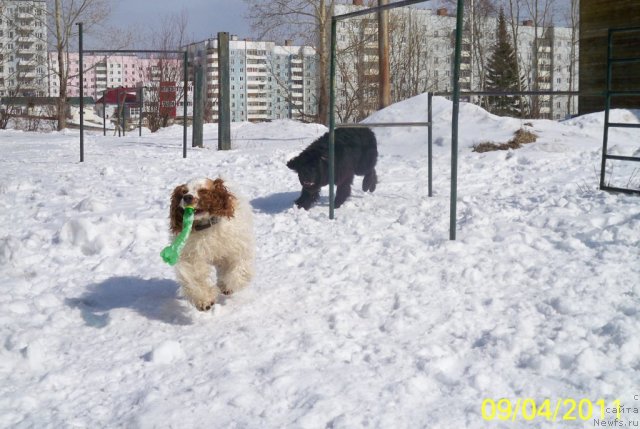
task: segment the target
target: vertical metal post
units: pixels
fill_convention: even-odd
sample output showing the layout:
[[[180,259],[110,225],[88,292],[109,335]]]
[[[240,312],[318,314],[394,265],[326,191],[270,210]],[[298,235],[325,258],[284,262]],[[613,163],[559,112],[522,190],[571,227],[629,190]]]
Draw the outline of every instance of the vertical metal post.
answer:
[[[329,109],[329,182],[329,218],[334,219],[335,204],[334,200],[335,190],[335,107],[335,86],[336,64],[336,48],[337,20],[332,17],[331,26],[331,49],[329,81],[330,104]]]
[[[602,152],[600,183],[599,189],[603,189],[605,186],[605,174],[608,149],[609,116],[611,104],[611,96],[612,70],[612,65],[611,56],[612,52],[613,32],[609,28],[608,35],[607,58],[607,73],[606,77],[605,100],[604,125],[603,145]]]
[[[188,94],[188,52],[189,51],[185,50],[183,56],[183,158],[187,158],[187,116]]]
[[[456,30],[456,41],[454,55],[453,86],[452,132],[451,151],[451,183],[450,206],[450,240],[456,240],[456,222],[457,200],[458,137],[458,123],[459,109],[460,87],[459,79],[460,71],[462,35],[463,31],[464,0],[457,0],[457,7]]]
[[[391,101],[390,76],[389,49],[388,11],[384,10],[380,10],[378,13],[378,45],[379,67],[379,94],[378,107],[381,109],[390,105]],[[388,0],[378,0],[378,7],[383,6],[388,4]]]
[[[115,124],[117,125],[118,137],[122,136],[121,135],[121,131],[120,110],[120,88],[118,88],[116,92],[116,102],[117,102],[116,106],[115,119],[116,119]],[[114,134],[115,136],[115,131]]]
[[[218,51],[218,77],[219,95],[218,118],[218,150],[227,150],[231,149],[230,127],[230,77],[229,73],[230,69],[229,42],[229,32],[219,32],[217,35]]]
[[[122,136],[124,137],[125,136],[126,128],[126,103],[127,95],[128,95],[126,90],[125,88],[122,101],[121,112]]]
[[[428,152],[428,196],[431,197],[433,196],[432,191],[432,150],[433,128],[432,113],[433,109],[432,103],[433,93],[429,91],[428,96]]]
[[[106,98],[107,90],[104,90],[103,93],[103,136],[106,136]]]
[[[143,102],[143,97],[144,91],[143,87],[140,87],[139,90],[139,98],[138,96],[139,104],[139,137],[141,137],[142,131],[141,133],[142,126],[142,122]]]
[[[195,74],[193,94],[192,125],[192,147],[203,147],[203,109],[204,99],[203,95],[204,79],[203,67],[201,63],[195,66]]]
[[[83,70],[83,26],[82,22],[77,23],[79,32],[79,48],[78,46],[79,54],[79,73],[80,107],[80,162],[84,162],[84,116],[83,118],[84,102],[83,79],[84,75]]]

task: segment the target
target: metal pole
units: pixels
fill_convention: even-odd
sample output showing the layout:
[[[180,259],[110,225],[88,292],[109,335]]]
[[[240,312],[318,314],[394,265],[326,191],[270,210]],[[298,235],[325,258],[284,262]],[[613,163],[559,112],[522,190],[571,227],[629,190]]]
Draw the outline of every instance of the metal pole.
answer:
[[[187,158],[187,116],[188,94],[188,51],[185,49],[183,59],[183,98],[183,158]]]
[[[83,83],[83,26],[82,22],[77,23],[79,32],[79,79],[80,101],[80,162],[84,162],[84,117],[83,113],[84,107],[84,103],[83,96],[84,98]]]
[[[144,95],[143,87],[140,87],[139,90],[139,137],[141,137],[142,120],[143,102],[143,93]]]
[[[463,26],[464,8],[464,0],[457,0],[457,7],[456,30],[456,40],[454,58],[453,83],[453,95],[452,126],[451,157],[451,184],[450,207],[450,240],[456,240],[456,225],[457,193],[458,135],[459,100],[460,94],[460,83],[459,83]]]
[[[378,105],[380,109],[389,106],[391,103],[390,76],[389,49],[388,14],[388,10],[380,10],[378,13],[378,45],[379,67],[379,96]],[[388,0],[378,0],[378,6],[383,6],[388,4]]]
[[[106,96],[107,90],[103,90],[103,136],[106,136]]]
[[[611,57],[613,36],[613,32],[609,28],[608,35],[607,60],[607,73],[606,77],[605,100],[604,125],[603,145],[602,152],[600,183],[599,189],[605,188],[605,175],[608,146],[609,117],[609,113],[611,104],[611,96],[612,70],[612,64]]]
[[[428,196],[431,197],[433,196],[432,191],[432,143],[433,137],[432,133],[433,129],[432,116],[432,103],[433,93],[429,92],[428,95],[428,150]]]
[[[195,74],[193,94],[192,123],[192,147],[203,147],[203,116],[204,98],[203,94],[204,82],[204,73],[202,64],[195,66]]]
[[[331,52],[329,82],[330,101],[329,116],[329,201],[329,218],[334,219],[335,204],[334,199],[335,191],[334,186],[335,188],[335,85],[336,63],[336,48],[337,20],[332,17],[331,26]]]
[[[191,143],[191,147],[196,147],[197,145],[196,140],[197,142],[197,130],[195,110],[198,100],[197,101],[198,95],[198,72],[197,70],[200,65],[196,65],[194,60],[194,77],[193,82],[194,80],[193,100],[192,121],[192,130]]]
[[[115,121],[114,125],[117,127],[118,137],[122,136],[121,135],[120,126],[120,88],[117,88],[116,93],[116,106],[115,117]],[[114,132],[114,137],[115,135],[115,130]]]
[[[230,125],[230,82],[229,67],[230,63],[229,50],[229,32],[219,32],[217,36],[218,50],[218,76],[219,94],[218,117],[218,150],[227,150],[231,149]]]
[[[126,104],[127,94],[128,96],[126,89],[125,89],[122,101],[122,106],[121,110],[122,114],[121,115],[122,130],[122,134],[123,138],[125,136],[126,128]]]
[[[138,89],[138,137],[142,137],[142,87],[141,87],[139,88]]]

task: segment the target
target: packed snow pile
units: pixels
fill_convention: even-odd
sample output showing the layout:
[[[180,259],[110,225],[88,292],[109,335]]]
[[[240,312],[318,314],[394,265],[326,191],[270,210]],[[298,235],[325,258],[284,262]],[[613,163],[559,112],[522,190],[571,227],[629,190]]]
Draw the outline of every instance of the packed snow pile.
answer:
[[[0,131],[0,336],[0,427],[24,428],[101,427],[379,428],[594,427],[594,419],[614,422],[614,401],[640,409],[640,202],[639,197],[598,191],[602,138],[602,113],[560,122],[495,117],[473,105],[461,104],[458,186],[457,241],[448,241],[451,103],[434,97],[434,197],[427,197],[427,128],[421,127],[374,129],[379,141],[378,186],[374,193],[363,193],[356,177],[351,198],[328,220],[328,190],[309,212],[293,207],[301,185],[285,163],[326,130],[324,126],[283,121],[261,124],[232,124],[232,151],[216,151],[216,125],[205,126],[205,149],[189,148],[187,159],[182,159],[182,128],[175,126],[154,134],[103,137],[101,132],[85,135],[85,162],[79,163],[79,132],[43,133]],[[236,295],[221,298],[210,312],[200,313],[179,296],[174,274],[158,255],[168,242],[169,196],[176,185],[201,176],[230,180],[252,202],[255,218],[257,273],[251,286]],[[481,406],[486,399],[536,402],[587,399],[594,403],[591,418],[553,422],[544,412],[525,423],[521,409],[512,421],[484,420]],[[380,111],[367,120],[374,122],[426,121],[426,96],[420,96]],[[470,148],[483,141],[506,141],[523,126],[538,134],[537,141],[517,150],[475,153]],[[609,145],[618,154],[637,154],[640,149],[638,129],[611,129]],[[616,186],[640,188],[637,166],[619,161],[607,177]],[[638,122],[638,111],[616,110],[614,121]],[[630,409],[621,421],[640,422],[640,414]],[[559,416],[565,416],[570,406],[560,402]],[[600,415],[599,399],[610,409]]]

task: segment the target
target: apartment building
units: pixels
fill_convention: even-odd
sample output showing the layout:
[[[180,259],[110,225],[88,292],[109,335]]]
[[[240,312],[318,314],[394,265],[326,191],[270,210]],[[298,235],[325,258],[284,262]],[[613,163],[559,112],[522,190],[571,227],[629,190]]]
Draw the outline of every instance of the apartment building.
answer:
[[[233,35],[229,43],[230,104],[231,121],[261,121],[286,118],[304,120],[313,118],[317,113],[316,54],[313,48],[306,46],[294,46],[290,41],[281,46],[268,41],[239,40]],[[210,120],[218,121],[218,76],[219,72],[218,59],[218,41],[214,38],[188,45],[190,61],[204,68],[205,96],[205,110]]]
[[[47,36],[46,17],[47,5],[45,0],[3,0],[0,4],[0,96],[47,96]]]
[[[448,92],[452,90],[453,61],[456,19],[445,7],[434,10],[406,7],[389,11],[391,84],[393,101],[398,101],[423,92]],[[361,120],[377,109],[378,54],[377,49],[377,15],[372,15],[340,21],[337,28],[337,110],[342,120]],[[516,43],[520,68],[525,81],[525,90],[578,91],[578,52],[573,29],[562,27],[536,28],[531,20],[517,24],[518,39]],[[463,32],[460,72],[460,84],[463,91],[478,91],[483,89],[486,63],[495,42],[497,18],[489,18],[475,21],[472,26],[468,16]],[[539,96],[528,102],[536,104],[536,116],[551,119],[561,119],[577,112],[577,97]],[[335,14],[339,15],[366,8],[361,0],[353,0],[353,4],[335,5]],[[472,97],[470,101],[480,102],[479,97]]]
[[[182,98],[183,78],[184,77],[182,59],[173,58],[155,57],[148,55],[124,54],[104,55],[84,54],[83,59],[83,93],[85,97],[91,97],[96,101],[102,98],[107,90],[120,88],[123,93],[132,91],[137,92],[138,88],[143,88],[143,98],[146,106],[160,102],[161,83],[171,82],[176,89],[177,97],[175,108],[178,116],[182,115],[184,106]],[[69,77],[67,85],[67,97],[76,97],[80,96],[79,53],[69,53]],[[59,77],[53,72],[50,77],[48,91],[49,96],[58,97],[60,88]],[[187,99],[188,115],[192,110],[193,88],[189,81]],[[49,66],[55,70],[58,66],[56,53],[49,53]]]
[[[83,77],[83,89],[84,95],[98,99],[106,89],[121,87],[134,87],[143,82],[150,80],[149,69],[156,65],[156,61],[130,54],[124,55],[90,55],[84,54],[83,59],[84,72]],[[71,97],[80,96],[79,53],[69,53],[69,77],[67,85],[67,95]],[[52,73],[48,89],[49,95],[55,97],[59,95],[60,83],[57,74]],[[49,57],[49,67],[53,70],[58,70],[58,61],[56,52],[50,52]]]

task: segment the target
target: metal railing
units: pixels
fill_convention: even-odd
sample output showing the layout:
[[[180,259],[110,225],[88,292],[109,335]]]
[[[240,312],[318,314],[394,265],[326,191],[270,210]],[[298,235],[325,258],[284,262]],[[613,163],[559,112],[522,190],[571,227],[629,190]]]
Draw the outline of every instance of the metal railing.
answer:
[[[605,112],[603,142],[600,181],[600,189],[602,190],[627,193],[640,194],[640,189],[634,189],[609,186],[605,184],[606,164],[607,160],[614,160],[640,162],[640,157],[613,155],[608,154],[608,136],[610,127],[625,128],[640,128],[640,124],[620,123],[610,122],[610,118],[611,98],[618,96],[635,96],[640,97],[640,89],[634,90],[612,91],[613,67],[614,64],[636,64],[640,63],[640,57],[615,58],[612,56],[613,46],[613,36],[617,33],[640,32],[640,27],[631,27],[629,28],[619,28],[609,29],[608,34],[607,59],[607,69],[605,99]]]
[[[331,43],[330,80],[329,135],[329,218],[334,220],[335,214],[335,128],[353,127],[366,128],[373,127],[394,127],[417,126],[427,126],[429,134],[428,149],[428,195],[432,197],[432,170],[431,166],[432,152],[431,138],[432,132],[431,111],[430,106],[428,112],[428,122],[383,123],[349,124],[335,124],[335,87],[336,65],[337,27],[338,21],[388,10],[426,2],[431,0],[405,0],[339,15],[332,16],[331,25]],[[462,25],[458,25],[458,32],[461,40]],[[462,4],[463,0],[458,0],[458,8],[462,11]],[[429,94],[429,106],[432,104],[431,101],[432,94]],[[459,69],[459,57],[458,55],[457,68]]]

